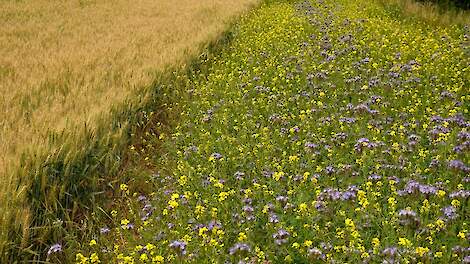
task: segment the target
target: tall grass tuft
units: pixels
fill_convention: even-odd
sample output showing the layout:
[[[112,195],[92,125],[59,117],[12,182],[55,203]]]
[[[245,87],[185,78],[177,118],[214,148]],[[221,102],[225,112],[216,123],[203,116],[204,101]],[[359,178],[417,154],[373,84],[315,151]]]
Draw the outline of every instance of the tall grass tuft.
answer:
[[[437,4],[431,1],[402,0],[378,0],[388,9],[392,9],[395,16],[413,16],[423,20],[428,23],[434,24],[437,26],[441,26],[458,25],[462,26],[470,24],[470,11],[453,7],[445,6]]]

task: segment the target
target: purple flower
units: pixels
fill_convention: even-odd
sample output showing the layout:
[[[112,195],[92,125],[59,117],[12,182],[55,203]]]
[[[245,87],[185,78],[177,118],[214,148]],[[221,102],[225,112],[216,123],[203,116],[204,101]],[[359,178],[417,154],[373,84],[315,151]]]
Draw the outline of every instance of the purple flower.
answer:
[[[370,112],[370,108],[365,104],[361,104],[357,105],[354,109],[355,111],[360,113],[363,112]]]
[[[325,256],[324,255],[321,250],[315,247],[314,248],[308,249],[308,256],[315,259],[324,259]]]
[[[279,223],[279,220],[277,215],[273,213],[272,212],[269,216],[269,222],[272,223]]]
[[[372,181],[377,181],[381,180],[382,177],[381,176],[376,174],[373,174],[369,176],[368,179]]]
[[[470,150],[470,141],[467,141],[463,143],[454,147],[453,150],[454,152],[458,153],[462,153],[468,150]]]
[[[332,166],[327,166],[325,169],[325,170],[328,175],[332,175],[335,171],[335,168]]]
[[[215,228],[218,229],[222,229],[222,224],[220,222],[213,220],[211,220],[208,225],[208,227],[207,225],[209,231],[211,231]]]
[[[306,142],[308,143],[305,143],[305,147],[310,149],[314,149],[318,147],[318,145],[310,142]]]
[[[419,218],[416,213],[416,212],[413,211],[408,209],[404,209],[399,211],[398,215],[400,219],[400,224],[405,225],[417,227],[418,226],[420,222]]]
[[[100,228],[100,233],[102,234],[106,234],[110,232],[110,229],[109,228],[105,226],[106,227]]]
[[[413,146],[417,144],[420,139],[420,137],[414,134],[413,134],[408,137],[409,143],[407,143],[411,146]]]
[[[171,248],[177,251],[179,253],[177,254],[185,255],[187,253],[186,249],[187,243],[183,241],[180,241],[177,240],[173,241],[169,244],[170,248]]]
[[[400,210],[398,216],[402,218],[413,218],[417,217],[416,211],[415,213],[414,211],[407,209],[402,209],[404,210]]]
[[[245,175],[245,173],[238,171],[234,173],[234,175],[237,180],[243,180]]]
[[[231,255],[233,255],[240,252],[240,253],[245,252],[250,252],[251,250],[250,246],[248,244],[242,243],[238,243],[229,249],[230,256]]]
[[[211,157],[217,160],[221,159],[223,156],[219,153],[213,153],[212,152]]]
[[[436,159],[432,159],[429,165],[429,167],[438,167],[440,163],[440,161]]]
[[[244,206],[243,209],[244,213],[248,215],[250,215],[254,212],[254,208],[252,206],[246,205],[248,206]]]
[[[448,167],[451,169],[459,171],[466,172],[464,173],[470,172],[470,168],[465,165],[462,161],[458,160],[452,160],[448,163]]]
[[[415,194],[419,192],[419,193],[427,195],[432,194],[436,194],[438,189],[435,186],[423,184],[413,180],[409,180],[403,190],[399,190],[398,193],[400,196],[409,195]]]
[[[470,132],[462,131],[458,133],[457,138],[461,141],[470,141]]]
[[[47,255],[49,255],[53,253],[60,252],[62,251],[62,245],[58,243],[53,245],[49,248],[49,249],[47,253]]]
[[[272,237],[275,239],[275,243],[278,245],[281,245],[288,242],[288,236],[291,235],[287,231],[283,229],[279,229]]]
[[[282,204],[286,204],[288,200],[288,197],[284,196],[280,196],[282,195],[276,197],[276,201],[280,202]]]
[[[343,201],[352,200],[356,198],[356,193],[357,192],[353,191],[348,190],[348,191],[343,192],[340,199]]]
[[[354,147],[356,151],[361,152],[364,147],[369,147],[369,139],[367,138],[360,138],[357,142]]]
[[[388,257],[392,258],[396,256],[398,252],[398,249],[395,247],[389,247],[385,248],[382,252],[383,255]]]
[[[457,218],[458,216],[457,212],[455,207],[451,206],[446,207],[442,208],[442,213],[443,211],[444,217],[448,220],[453,220]]]
[[[454,192],[450,194],[449,193],[449,198],[453,199],[456,198],[461,198],[465,199],[469,197],[470,197],[470,191],[466,190],[460,190],[455,192]]]
[[[356,118],[352,117],[342,117],[344,118],[339,118],[339,121],[344,123],[348,123],[349,124],[354,123],[356,122]]]
[[[463,247],[459,245],[452,247],[452,252],[458,255],[467,255],[465,254],[470,253],[470,247],[468,248]]]
[[[337,133],[333,136],[333,140],[335,141],[344,142],[348,135],[346,133],[342,132],[338,133]]]

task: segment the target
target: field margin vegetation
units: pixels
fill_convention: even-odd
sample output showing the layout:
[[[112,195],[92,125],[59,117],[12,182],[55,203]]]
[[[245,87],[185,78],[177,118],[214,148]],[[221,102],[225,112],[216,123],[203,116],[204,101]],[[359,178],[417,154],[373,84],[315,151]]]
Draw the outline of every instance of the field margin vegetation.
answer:
[[[368,1],[337,1],[345,6],[336,6],[334,1],[297,1],[299,9],[313,16],[311,23],[325,31],[298,37],[305,27],[297,20],[293,20],[288,6],[279,7],[274,11],[266,11],[246,27],[244,42],[233,41],[233,49],[209,63],[209,71],[195,72],[189,82],[193,87],[176,98],[183,97],[181,121],[170,133],[145,135],[134,151],[137,164],[140,158],[144,166],[129,169],[116,193],[115,207],[108,211],[110,217],[98,223],[95,233],[84,238],[78,251],[65,253],[84,263],[101,259],[127,263],[152,261],[199,262],[209,259],[224,261],[265,261],[303,263],[308,259],[320,262],[335,256],[339,262],[377,261],[388,256],[390,261],[402,253],[425,262],[448,256],[449,250],[443,252],[428,245],[442,242],[442,234],[430,236],[431,244],[412,236],[415,226],[406,217],[429,211],[433,208],[432,217],[440,217],[443,202],[429,193],[437,193],[438,187],[429,184],[434,180],[420,175],[426,161],[408,155],[421,137],[427,143],[426,128],[430,128],[417,103],[413,107],[414,96],[389,109],[401,96],[415,94],[420,99],[426,92],[440,94],[441,90],[421,90],[420,78],[408,78],[407,71],[427,79],[429,73],[419,73],[421,65],[431,64],[428,55],[434,54],[436,47],[419,39],[426,33],[430,43],[438,43],[446,32],[441,28],[433,34],[433,27],[415,17],[403,16],[397,17],[374,1],[369,10]],[[308,59],[319,54],[315,48],[329,49],[332,41],[340,54],[346,44],[357,40],[359,44],[350,48],[362,55],[352,60],[359,70],[346,79],[346,85],[334,81],[343,72],[327,62],[340,58],[324,53],[316,60],[326,63],[316,68],[316,63],[295,65],[299,54]],[[387,215],[393,216],[394,226],[389,229],[371,228],[371,222]],[[466,227],[449,221],[449,247],[467,232],[455,233],[456,228]],[[441,199],[459,189],[457,177],[438,192]],[[145,192],[133,179],[147,173],[151,192]],[[458,216],[466,215],[466,206],[455,200],[446,210],[458,212]],[[362,27],[370,30],[366,36],[360,30],[349,32],[348,23],[366,24]],[[297,80],[303,68],[312,71],[303,84]],[[410,135],[408,147],[405,133],[411,133],[410,125],[422,134]],[[448,88],[445,76],[453,75],[432,68],[443,76],[443,89]],[[333,20],[329,8],[342,11],[341,16]],[[349,17],[346,10],[365,8],[367,13],[355,12]],[[420,220],[425,224],[435,219],[425,213]],[[70,245],[69,241],[63,238],[55,242],[60,245]],[[350,150],[338,155],[338,149],[348,145]],[[348,133],[334,133],[337,127]],[[166,153],[158,154],[159,144]],[[380,119],[389,113],[392,119]],[[425,150],[419,154],[431,158]],[[64,256],[62,251],[50,257]],[[435,222],[442,226],[444,217]],[[447,114],[445,110],[437,109],[439,114]],[[328,30],[322,25],[337,26]],[[382,158],[376,153],[391,154]],[[329,125],[339,118],[337,126]],[[380,16],[385,24],[382,32]],[[414,115],[419,119],[407,122]],[[392,77],[405,82],[403,86]],[[409,47],[412,51],[398,52]],[[408,205],[415,206],[398,211]]]

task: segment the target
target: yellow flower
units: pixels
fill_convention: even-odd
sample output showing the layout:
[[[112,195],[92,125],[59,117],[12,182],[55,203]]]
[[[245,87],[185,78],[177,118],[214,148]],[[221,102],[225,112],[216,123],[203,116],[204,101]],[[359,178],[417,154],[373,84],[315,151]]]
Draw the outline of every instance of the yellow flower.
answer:
[[[211,239],[209,243],[209,245],[213,246],[214,247],[219,245],[218,241],[214,239]]]
[[[299,212],[305,212],[307,209],[307,204],[305,203],[301,203],[299,206]]]
[[[178,180],[178,183],[182,186],[184,186],[187,182],[187,176],[183,176],[185,175],[181,176],[180,176]]]
[[[212,208],[211,209],[211,215],[214,219],[215,218],[217,217],[218,209],[214,207]]]
[[[303,175],[303,179],[304,181],[307,180],[310,175],[310,172],[305,172]]]
[[[143,247],[142,245],[138,245],[136,246],[135,247],[135,251],[140,251],[144,248]]]
[[[98,255],[95,253],[93,253],[90,257],[90,262],[93,263],[100,263],[101,261],[99,259]]]
[[[369,202],[366,196],[366,192],[362,191],[364,190],[359,190],[357,193],[359,204],[364,208],[366,208],[368,206]]]
[[[354,221],[352,219],[348,218],[344,220],[346,221],[345,222],[346,226],[354,229],[355,227]]]
[[[446,194],[446,192],[442,190],[440,190],[437,192],[437,195],[439,198],[443,198]]]
[[[164,262],[164,257],[159,255],[154,257],[153,256],[152,260],[154,263],[158,263],[159,264]]]
[[[457,236],[458,237],[462,239],[466,239],[464,238],[466,237],[464,232],[460,231]]]
[[[124,256],[122,253],[118,255],[117,258],[122,261],[118,263],[132,264],[134,263],[134,259],[130,256]]]
[[[299,157],[296,155],[291,155],[293,156],[289,156],[289,161],[291,162],[295,162],[299,160]]]
[[[451,205],[456,208],[460,206],[460,201],[455,199],[451,201]]]
[[[147,261],[148,259],[148,257],[146,253],[144,253],[140,255],[140,260],[143,261]]]
[[[412,242],[406,238],[399,238],[399,240],[398,244],[405,247],[410,247],[412,246]]]
[[[205,208],[206,207],[199,205],[197,205],[195,208],[195,213],[198,215],[202,214],[203,212],[204,214]]]
[[[420,211],[421,213],[428,212],[430,209],[430,205],[428,200],[426,198],[423,202],[421,209],[420,207]]]
[[[220,202],[226,200],[226,199],[229,195],[229,193],[227,192],[221,192],[219,195],[218,201]]]
[[[261,251],[259,247],[256,247],[255,250],[257,256],[259,260],[264,260],[265,258],[265,253],[262,251]]]
[[[289,255],[287,255],[284,260],[287,262],[289,262],[289,263],[293,261],[292,257]]]
[[[203,227],[199,229],[199,236],[205,237],[208,236],[204,233],[209,230],[208,229],[207,227]]]
[[[443,229],[445,226],[445,222],[441,219],[437,219],[435,223],[437,228],[436,228],[438,231]]]
[[[93,239],[89,242],[89,246],[93,246],[97,244],[96,240],[94,239]]]
[[[277,181],[279,181],[281,177],[282,178],[284,176],[284,172],[275,172],[273,175],[273,179]]]
[[[76,263],[79,264],[85,264],[88,260],[88,258],[83,255],[84,254],[78,253],[76,255]]]
[[[311,240],[305,240],[303,244],[304,244],[305,247],[311,247],[313,243]]]
[[[247,238],[246,234],[244,232],[240,232],[238,238],[239,241],[245,241]]]
[[[124,184],[121,184],[120,186],[120,190],[123,191],[127,191],[128,189],[128,185]]]
[[[179,203],[178,202],[174,200],[170,200],[168,203],[169,206],[171,206],[169,207],[173,209],[178,207],[179,205]]]
[[[116,217],[117,215],[117,211],[116,210],[112,210],[111,213],[112,217]]]
[[[154,251],[152,250],[156,248],[156,246],[150,243],[149,242],[146,246],[146,249],[149,251]]]
[[[417,255],[418,254],[421,257],[427,253],[429,252],[429,248],[425,247],[417,247],[415,251]]]
[[[374,248],[377,247],[381,246],[380,245],[380,240],[377,238],[373,238],[372,240],[372,244]]]
[[[368,252],[364,252],[361,254],[361,258],[364,258],[362,259],[367,258],[370,256]]]

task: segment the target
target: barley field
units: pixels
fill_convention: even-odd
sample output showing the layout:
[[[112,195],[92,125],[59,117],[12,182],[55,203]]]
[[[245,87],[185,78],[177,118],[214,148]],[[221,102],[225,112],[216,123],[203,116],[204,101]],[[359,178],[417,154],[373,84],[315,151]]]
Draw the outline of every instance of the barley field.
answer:
[[[109,121],[107,116],[111,108],[117,108],[128,100],[139,100],[131,97],[145,96],[138,91],[152,84],[159,74],[169,68],[184,64],[188,58],[197,55],[203,46],[218,36],[235,17],[256,4],[256,0],[238,0],[234,1],[212,0],[153,1],[149,0],[115,0],[111,1],[93,0],[65,1],[21,1],[0,1],[0,95],[0,213],[0,250],[7,243],[11,225],[21,225],[25,233],[34,216],[25,197],[30,195],[31,180],[24,175],[37,175],[40,167],[26,167],[25,160],[38,159],[37,164],[41,164],[43,157],[53,160],[53,153],[64,150],[67,145],[57,138],[62,136],[73,143],[64,155],[69,157],[83,150],[86,141],[80,140],[83,127],[93,135],[95,128]],[[47,179],[41,182],[48,185]]]

